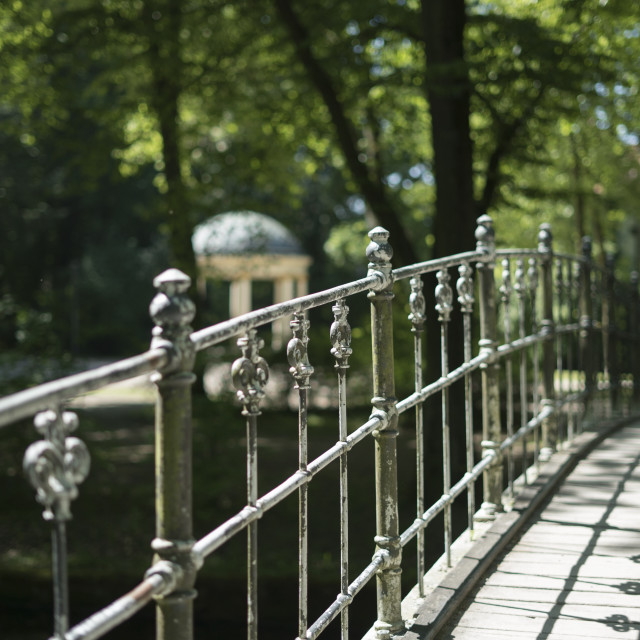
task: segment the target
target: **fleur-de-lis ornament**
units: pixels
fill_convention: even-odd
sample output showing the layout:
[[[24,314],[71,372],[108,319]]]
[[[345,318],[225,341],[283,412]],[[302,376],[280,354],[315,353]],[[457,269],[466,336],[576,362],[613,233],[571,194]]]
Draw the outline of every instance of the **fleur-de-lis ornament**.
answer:
[[[472,313],[474,301],[473,288],[472,270],[470,266],[466,264],[462,264],[458,267],[459,277],[456,283],[456,286],[458,294],[458,301],[461,307],[462,312],[468,314]]]
[[[71,519],[70,502],[78,496],[78,487],[88,475],[90,467],[90,456],[86,445],[78,438],[69,436],[78,426],[77,414],[70,412],[61,413],[50,410],[36,414],[34,422],[37,431],[42,435],[43,439],[29,446],[25,453],[23,464],[24,472],[36,491],[36,500],[45,507],[43,514],[43,519],[63,522]]]
[[[452,299],[453,297],[452,290],[449,284],[450,278],[448,271],[446,269],[438,271],[436,275],[438,282],[435,291],[436,304],[435,307],[439,314],[439,322],[447,322],[449,321],[452,308]]]
[[[264,345],[263,340],[257,337],[256,329],[250,329],[245,336],[238,339],[237,344],[241,349],[243,356],[235,360],[232,366],[232,381],[237,390],[236,396],[243,407],[242,415],[260,415],[260,403],[265,394],[264,389],[269,377],[269,370],[267,362],[259,355],[259,351]]]
[[[290,366],[289,371],[296,382],[296,388],[303,389],[309,389],[309,380],[314,371],[308,360],[307,345],[309,341],[308,335],[308,331],[310,324],[303,313],[295,313],[290,323],[294,336],[289,342],[287,348],[287,355]]]
[[[331,307],[334,314],[334,321],[331,325],[330,330],[330,338],[332,345],[331,354],[336,358],[336,369],[345,369],[349,367],[348,363],[348,359],[352,353],[351,342],[351,328],[347,319],[349,308],[342,298]]]
[[[410,281],[411,291],[409,299],[409,303],[411,311],[408,318],[412,324],[412,332],[417,333],[423,330],[426,319],[426,304],[423,292],[423,283],[421,277],[412,277]]]

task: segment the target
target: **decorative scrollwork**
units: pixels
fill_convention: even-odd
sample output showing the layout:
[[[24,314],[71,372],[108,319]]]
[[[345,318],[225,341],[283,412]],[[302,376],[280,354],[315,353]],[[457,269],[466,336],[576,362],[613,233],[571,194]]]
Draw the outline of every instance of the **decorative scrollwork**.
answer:
[[[501,294],[501,299],[503,303],[508,304],[510,300],[512,292],[512,288],[510,268],[510,263],[508,259],[504,259],[502,262],[502,283],[499,289]]]
[[[310,387],[309,382],[310,377],[313,373],[314,369],[310,364],[308,358],[307,345],[309,341],[308,332],[310,324],[303,313],[295,313],[290,323],[294,336],[289,342],[287,348],[287,355],[290,366],[289,371],[296,381],[296,388],[301,389],[307,389]]]
[[[334,314],[334,321],[331,325],[330,330],[330,338],[332,345],[331,354],[335,357],[336,361],[335,367],[345,369],[349,367],[348,363],[348,359],[352,353],[351,344],[351,328],[347,319],[349,308],[342,298],[331,307]]]
[[[516,268],[514,276],[515,282],[513,287],[519,299],[523,299],[525,295],[526,289],[525,274],[524,263],[523,259],[518,259],[516,262]]]
[[[67,436],[78,427],[78,419],[75,413],[69,412],[60,413],[50,410],[37,414],[34,423],[37,430],[44,438],[27,448],[23,461],[23,468],[26,476],[36,491],[36,500],[45,507],[42,515],[45,520],[67,521],[71,519],[70,502],[78,496],[78,487],[88,475],[90,467],[90,456],[86,445],[79,438]]]
[[[412,330],[414,333],[418,333],[423,330],[424,324],[426,320],[426,304],[423,292],[423,283],[421,277],[412,277],[410,280],[411,291],[409,301],[411,312],[408,317],[409,321],[413,324]]]
[[[565,288],[564,275],[563,262],[561,258],[556,259],[555,272],[555,285],[556,293],[560,296],[563,292]]]
[[[438,280],[438,284],[435,290],[436,303],[435,307],[439,314],[438,318],[440,322],[447,322],[449,321],[452,308],[452,299],[453,297],[452,290],[449,284],[450,277],[448,271],[445,269],[437,272],[436,276]]]
[[[250,329],[245,336],[238,339],[237,344],[241,349],[243,356],[235,360],[232,366],[232,381],[237,390],[236,396],[243,407],[242,415],[260,415],[260,403],[265,394],[264,389],[269,377],[269,370],[267,362],[259,355],[259,351],[264,345],[264,341],[257,337],[256,329]]]
[[[535,258],[529,258],[529,266],[527,274],[529,281],[529,285],[531,292],[532,297],[535,298],[536,293],[538,285],[538,270],[537,263]]]
[[[462,264],[458,267],[459,277],[456,284],[458,295],[458,301],[461,307],[462,312],[468,314],[472,313],[474,303],[472,269],[468,264]]]

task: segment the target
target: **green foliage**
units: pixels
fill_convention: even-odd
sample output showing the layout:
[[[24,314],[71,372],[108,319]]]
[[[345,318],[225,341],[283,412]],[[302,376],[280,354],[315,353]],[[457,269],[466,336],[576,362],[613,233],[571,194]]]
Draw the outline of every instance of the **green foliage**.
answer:
[[[313,259],[312,290],[364,273],[365,231],[384,215],[399,223],[417,256],[427,258],[433,249],[436,205],[432,119],[426,88],[434,71],[425,58],[422,6],[416,1],[335,2],[331,1],[162,0],[152,5],[134,0],[11,1],[0,6],[0,200],[4,225],[0,240],[0,347],[40,353],[124,353],[147,340],[146,302],[151,278],[188,239],[192,225],[214,214],[235,209],[255,209],[278,218],[298,236]],[[638,30],[632,5],[612,0],[468,1],[464,64],[472,94],[470,117],[477,210],[493,215],[500,245],[533,245],[538,223],[551,220],[558,249],[576,251],[581,233],[594,235],[596,253],[619,251],[624,265],[636,264],[638,250],[628,239],[637,225],[638,171]],[[451,215],[449,233],[457,233],[457,220]],[[297,27],[287,19],[286,7],[293,12]],[[464,237],[460,246],[471,247],[474,239]]]

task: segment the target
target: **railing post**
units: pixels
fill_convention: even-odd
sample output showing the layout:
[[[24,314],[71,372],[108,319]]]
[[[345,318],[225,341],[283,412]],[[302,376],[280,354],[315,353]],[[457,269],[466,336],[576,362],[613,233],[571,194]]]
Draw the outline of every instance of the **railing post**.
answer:
[[[553,254],[551,226],[547,223],[543,223],[539,228],[538,239],[538,251],[540,255],[542,294],[542,319],[540,325],[540,331],[544,339],[543,346],[543,398],[541,402],[541,409],[553,408],[555,403],[554,377],[556,361],[553,338],[555,331],[553,316],[553,299],[552,258]],[[542,425],[542,445],[539,457],[541,461],[548,460],[557,447],[557,420],[554,413],[544,419]]]
[[[157,640],[191,640],[193,636],[193,600],[196,595],[194,588],[196,570],[190,553],[193,542],[192,521],[192,430],[191,387],[196,377],[192,372],[196,353],[190,340],[191,322],[195,314],[195,306],[186,294],[191,282],[190,277],[175,269],[168,269],[153,280],[158,292],[150,304],[150,314],[155,324],[151,347],[166,349],[170,355],[170,363],[152,377],[158,389],[156,408],[155,433],[156,467],[156,537],[152,544],[156,560],[166,560],[183,569],[176,588],[171,594],[157,598]]]
[[[606,318],[606,359],[604,364],[608,379],[609,387],[609,395],[611,408],[614,414],[618,406],[619,390],[619,378],[617,348],[616,303],[615,278],[614,265],[615,267],[615,258],[613,254],[607,254],[606,259],[606,307],[607,311]]]
[[[373,414],[381,417],[381,426],[373,432],[375,443],[376,507],[376,551],[384,555],[384,562],[377,575],[377,620],[375,624],[376,637],[380,640],[385,640],[404,628],[401,611],[401,558],[402,552],[399,532],[396,439],[398,435],[394,372],[392,301],[394,296],[391,266],[392,249],[388,242],[389,233],[381,227],[376,227],[368,233],[371,241],[365,252],[369,260],[368,275],[378,275],[381,283],[368,293],[371,304],[373,389]]]
[[[583,371],[585,392],[585,411],[595,389],[594,368],[594,348],[592,344],[593,308],[591,293],[591,275],[592,245],[590,237],[585,236],[582,240],[582,250],[583,260],[581,268],[580,287],[580,299],[579,303],[580,313],[580,360]]]
[[[630,276],[631,288],[630,313],[631,335],[631,343],[630,347],[633,399],[633,403],[635,406],[640,398],[640,354],[637,353],[640,347],[638,317],[640,298],[638,288],[638,272],[634,270]]]
[[[478,251],[491,256],[488,262],[478,262],[477,267],[479,286],[480,332],[479,346],[481,355],[488,355],[488,360],[481,366],[482,390],[482,437],[483,457],[493,451],[495,456],[494,462],[485,470],[483,477],[483,502],[474,520],[481,522],[495,519],[497,513],[503,510],[501,498],[502,490],[502,458],[499,447],[501,435],[499,386],[499,366],[495,356],[497,336],[496,291],[494,279],[495,257],[495,242],[493,220],[486,214],[477,219],[476,238]]]

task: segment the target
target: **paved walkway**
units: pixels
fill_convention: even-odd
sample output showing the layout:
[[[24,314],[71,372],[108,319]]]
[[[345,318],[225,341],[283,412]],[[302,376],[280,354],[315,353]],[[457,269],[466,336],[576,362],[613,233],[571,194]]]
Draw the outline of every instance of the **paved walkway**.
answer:
[[[640,424],[636,423],[613,434],[577,466],[534,522],[497,564],[483,584],[468,601],[468,605],[438,637],[442,640],[497,640],[508,638],[515,640],[546,639],[568,640],[623,638],[640,639]]]

